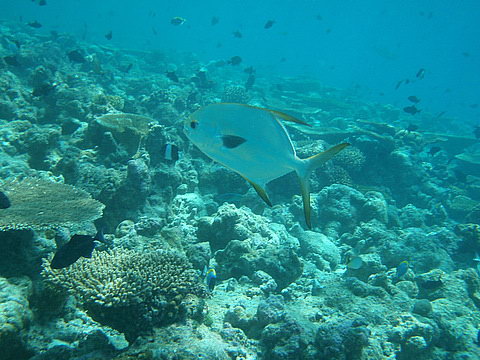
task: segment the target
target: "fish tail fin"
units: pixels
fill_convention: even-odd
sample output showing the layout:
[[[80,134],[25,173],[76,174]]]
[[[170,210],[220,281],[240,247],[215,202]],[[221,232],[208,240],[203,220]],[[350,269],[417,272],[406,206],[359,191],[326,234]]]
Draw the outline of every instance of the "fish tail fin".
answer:
[[[300,167],[296,170],[300,183],[303,203],[305,220],[308,228],[311,228],[311,216],[310,193],[310,189],[309,178],[312,172],[329,160],[346,147],[350,145],[349,143],[342,143],[316,155],[310,157],[306,159],[302,159],[301,162],[305,165]]]

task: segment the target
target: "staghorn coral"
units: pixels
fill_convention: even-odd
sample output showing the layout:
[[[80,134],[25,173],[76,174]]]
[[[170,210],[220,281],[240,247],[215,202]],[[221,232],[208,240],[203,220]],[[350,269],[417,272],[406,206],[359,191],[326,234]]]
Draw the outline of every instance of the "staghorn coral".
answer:
[[[0,231],[10,230],[29,229],[37,230],[60,227],[60,226],[71,227],[91,222],[101,216],[104,205],[98,201],[91,198],[87,192],[65,184],[53,182],[38,178],[26,178],[22,180],[16,180],[3,185],[2,189],[8,196],[12,205],[10,208],[2,210],[2,215],[0,218]]]
[[[51,269],[49,261],[44,258],[42,275],[48,283],[59,289],[63,289],[74,295],[84,306],[94,319],[125,333],[128,339],[134,339],[140,332],[150,330],[153,325],[160,325],[167,324],[182,317],[185,312],[185,306],[181,303],[187,296],[194,295],[202,296],[206,294],[203,286],[198,282],[196,273],[184,257],[174,252],[160,250],[142,253],[127,249],[119,248],[103,252],[95,251],[91,259],[81,259],[66,269],[55,270]]]

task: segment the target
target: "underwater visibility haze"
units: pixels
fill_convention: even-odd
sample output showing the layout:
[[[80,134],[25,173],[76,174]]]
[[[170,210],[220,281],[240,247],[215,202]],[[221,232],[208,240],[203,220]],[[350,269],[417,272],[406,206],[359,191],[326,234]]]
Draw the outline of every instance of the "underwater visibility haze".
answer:
[[[0,0],[0,360],[140,359],[277,360],[384,360],[480,360],[480,26],[480,4],[474,0],[422,2],[414,1],[186,1]]]

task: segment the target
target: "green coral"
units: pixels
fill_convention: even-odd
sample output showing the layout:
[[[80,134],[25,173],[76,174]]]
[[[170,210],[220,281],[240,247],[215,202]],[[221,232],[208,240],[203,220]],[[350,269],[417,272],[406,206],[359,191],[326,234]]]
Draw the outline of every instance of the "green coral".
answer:
[[[65,184],[53,182],[39,178],[26,178],[22,180],[16,180],[3,185],[2,190],[10,199],[11,207],[2,209],[0,219],[0,230],[4,231],[9,230],[29,229],[38,230],[60,227],[73,227],[91,222],[102,216],[104,205],[90,196],[87,192]]]

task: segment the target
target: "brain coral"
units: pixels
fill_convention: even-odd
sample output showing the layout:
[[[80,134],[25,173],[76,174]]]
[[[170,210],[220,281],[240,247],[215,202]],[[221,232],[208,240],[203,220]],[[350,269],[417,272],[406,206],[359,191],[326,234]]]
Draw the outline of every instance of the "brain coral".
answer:
[[[0,230],[32,229],[36,230],[59,227],[61,226],[70,227],[90,222],[102,216],[104,205],[96,200],[92,199],[88,193],[69,185],[53,182],[38,178],[24,178],[26,179],[13,181],[2,186],[2,190],[6,193],[9,198],[11,203],[11,207],[2,210],[0,220]]]
[[[63,289],[74,295],[84,306],[94,319],[125,333],[128,339],[134,338],[143,331],[148,331],[152,326],[167,324],[180,318],[184,309],[182,302],[188,295],[205,295],[204,288],[198,281],[198,277],[186,258],[174,252],[160,250],[147,252],[139,252],[121,248],[108,251],[94,251],[92,258],[88,259],[83,258],[67,268],[57,270],[51,269],[49,261],[44,259],[42,274],[48,283],[59,289]]]

